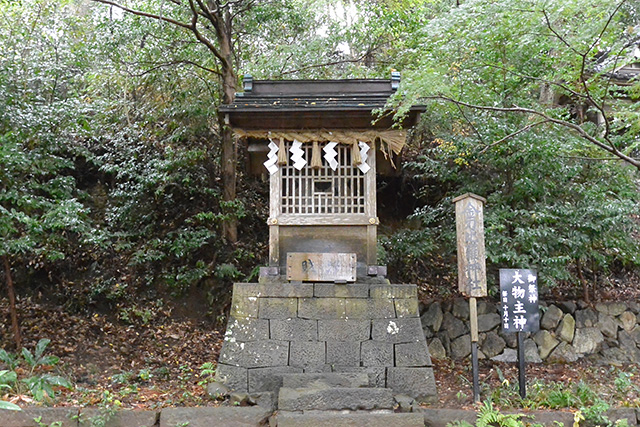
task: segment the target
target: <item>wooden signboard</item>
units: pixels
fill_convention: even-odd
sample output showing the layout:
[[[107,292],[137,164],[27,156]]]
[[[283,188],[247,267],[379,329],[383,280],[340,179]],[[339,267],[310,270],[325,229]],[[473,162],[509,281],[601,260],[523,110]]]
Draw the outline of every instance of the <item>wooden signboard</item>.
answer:
[[[344,282],[354,282],[356,278],[357,255],[353,253],[313,253],[291,252],[287,254],[287,279],[291,281]]]
[[[487,293],[483,213],[483,206],[486,200],[474,194],[468,193],[454,199],[456,215],[457,244],[459,283],[459,291],[464,295],[471,297],[485,297]]]

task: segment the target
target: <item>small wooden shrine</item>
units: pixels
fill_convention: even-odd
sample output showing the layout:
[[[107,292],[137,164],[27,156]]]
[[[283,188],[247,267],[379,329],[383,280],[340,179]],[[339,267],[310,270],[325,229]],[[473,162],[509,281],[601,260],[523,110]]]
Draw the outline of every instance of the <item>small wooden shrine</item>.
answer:
[[[220,109],[238,136],[247,138],[253,166],[260,162],[262,170],[270,175],[270,209],[268,223],[270,229],[269,268],[263,270],[263,275],[286,276],[291,280],[341,281],[354,282],[357,276],[378,275],[385,272],[377,266],[376,233],[378,222],[376,207],[376,169],[380,164],[387,170],[393,156],[398,156],[405,142],[406,131],[398,129],[391,114],[376,115],[396,92],[400,81],[400,73],[393,73],[391,79],[339,80],[254,81],[251,77],[244,77],[244,92],[239,93],[234,103]],[[413,124],[422,108],[414,107],[401,125],[405,127]]]
[[[376,170],[390,167],[391,158],[399,153],[405,143],[406,132],[396,128],[391,114],[379,116],[374,111],[383,108],[399,86],[399,74],[394,74],[390,80],[272,81],[253,81],[249,76],[244,79],[244,92],[238,95],[235,102],[222,108],[226,121],[239,136],[248,139],[251,166],[259,166],[258,173],[268,174],[270,185],[270,246],[268,266],[262,268],[259,283],[235,283],[227,328],[216,371],[216,380],[232,390],[254,394],[267,393],[277,396],[279,410],[299,410],[299,402],[311,399],[315,404],[304,409],[328,409],[315,403],[331,399],[331,409],[376,409],[383,396],[408,395],[419,401],[432,401],[437,394],[431,361],[420,318],[416,285],[390,284],[386,277],[386,267],[377,266],[376,251],[377,218],[376,209]],[[355,375],[361,378],[361,383],[330,390],[309,385],[324,381],[328,383]],[[412,108],[402,125],[412,125],[421,109]],[[292,386],[297,381],[304,381],[309,387]]]

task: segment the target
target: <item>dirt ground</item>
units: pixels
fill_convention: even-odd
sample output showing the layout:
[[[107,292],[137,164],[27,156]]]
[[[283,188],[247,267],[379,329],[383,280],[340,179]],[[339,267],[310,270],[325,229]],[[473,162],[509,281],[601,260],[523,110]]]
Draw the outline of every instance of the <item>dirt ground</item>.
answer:
[[[207,397],[201,382],[210,377],[201,374],[201,366],[206,362],[216,362],[225,330],[217,329],[214,321],[175,316],[169,308],[158,308],[151,317],[137,316],[133,322],[126,322],[114,316],[96,314],[89,316],[67,314],[59,307],[22,299],[18,306],[25,348],[33,349],[40,338],[47,338],[51,340],[47,353],[60,357],[59,365],[41,368],[59,374],[71,380],[76,387],[72,390],[59,389],[56,399],[45,403],[52,406],[103,406],[116,405],[125,408],[145,409],[172,406],[213,406],[221,403]],[[616,389],[614,379],[619,372],[628,372],[636,390],[640,390],[640,375],[633,375],[637,368],[633,366],[614,367],[598,365],[585,359],[573,364],[528,364],[526,372],[528,384],[558,382],[568,386],[582,381],[603,396],[615,401]],[[471,365],[469,359],[459,361],[434,360],[434,371],[440,399],[432,406],[468,409],[473,407]],[[483,399],[500,388],[504,397],[513,399],[518,381],[518,370],[515,364],[480,361],[479,375]],[[9,326],[8,302],[0,298],[0,316],[5,326],[1,331],[0,347],[10,352],[15,351]],[[27,395],[14,391],[4,395],[4,399],[21,404],[36,404]],[[636,395],[626,397],[619,404],[626,405],[633,401],[640,402]],[[17,370],[23,377],[28,375],[27,367],[23,366]]]

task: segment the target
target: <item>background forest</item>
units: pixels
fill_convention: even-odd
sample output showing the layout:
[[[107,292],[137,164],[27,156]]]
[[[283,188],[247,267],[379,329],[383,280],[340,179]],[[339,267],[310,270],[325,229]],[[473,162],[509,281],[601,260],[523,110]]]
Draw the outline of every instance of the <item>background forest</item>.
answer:
[[[124,322],[140,322],[165,305],[174,305],[174,313],[196,312],[214,319],[223,315],[233,281],[252,281],[267,255],[267,180],[246,175],[246,148],[240,140],[229,152],[228,135],[215,111],[234,94],[244,73],[259,79],[324,78],[389,78],[391,70],[402,71],[402,86],[394,105],[399,114],[411,103],[423,103],[427,109],[392,177],[379,177],[380,263],[389,265],[390,280],[419,283],[425,297],[449,297],[456,287],[454,197],[470,191],[488,198],[485,219],[488,265],[493,281],[498,267],[538,267],[547,297],[574,296],[603,298],[637,290],[639,283],[640,81],[617,79],[616,69],[640,61],[640,8],[638,2],[605,0],[348,0],[193,1],[122,0],[131,13],[101,0],[0,0],[0,251],[3,283],[12,282],[18,295],[61,305],[69,312],[109,314]]]

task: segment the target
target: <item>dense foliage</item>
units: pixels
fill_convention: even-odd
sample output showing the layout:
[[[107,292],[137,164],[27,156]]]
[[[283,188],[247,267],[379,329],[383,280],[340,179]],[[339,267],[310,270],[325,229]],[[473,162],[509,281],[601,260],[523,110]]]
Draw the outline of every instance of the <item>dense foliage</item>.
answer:
[[[607,76],[619,63],[632,60],[633,43],[639,39],[637,3],[621,1],[468,1],[372,0],[361,2],[283,0],[254,3],[234,19],[234,71],[262,78],[386,77],[392,68],[403,72],[400,109],[412,102],[424,102],[428,108],[405,153],[400,200],[415,200],[416,213],[381,237],[381,255],[395,280],[428,281],[449,290],[456,280],[452,198],[469,190],[487,198],[486,221],[489,268],[537,265],[548,286],[605,282],[613,273],[634,271],[640,266],[638,237],[638,171],[593,142],[607,143],[629,158],[638,158],[638,82],[625,86],[610,83]],[[151,300],[194,294],[207,297],[220,313],[232,281],[255,279],[255,267],[266,262],[266,183],[244,173],[245,148],[239,143],[238,196],[232,201],[223,199],[221,131],[215,108],[223,101],[219,62],[190,32],[169,23],[128,14],[117,8],[82,0],[0,1],[0,255],[10,259],[19,293],[40,290],[79,310],[97,305],[131,321],[132,305]],[[185,18],[189,14],[162,1],[128,3],[164,17]],[[221,225],[231,217],[239,219],[239,242],[226,241]],[[587,119],[600,112],[608,119],[597,126]],[[532,111],[499,110],[517,107]]]

